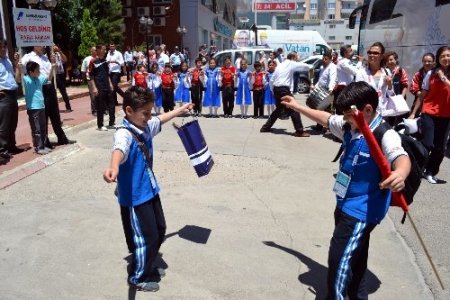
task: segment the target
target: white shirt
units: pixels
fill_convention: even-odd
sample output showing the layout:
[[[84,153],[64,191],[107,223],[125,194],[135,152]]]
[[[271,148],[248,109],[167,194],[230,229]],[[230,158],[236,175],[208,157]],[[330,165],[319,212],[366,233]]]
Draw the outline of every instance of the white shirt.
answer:
[[[328,91],[332,91],[334,88],[336,84],[337,76],[337,69],[335,64],[331,62],[327,65],[327,66],[320,71],[320,74],[319,79],[316,85],[314,86],[319,87],[326,89]]]
[[[109,64],[109,72],[112,73],[119,73],[121,72],[121,68],[124,64],[124,62],[122,54],[117,50],[115,50],[112,55],[110,50],[108,53],[106,57],[106,60]],[[113,63],[109,63],[112,61],[114,61]]]
[[[161,53],[158,59],[157,58],[157,63],[159,67],[160,70],[163,70],[165,66],[165,64],[170,62],[169,55],[168,57],[165,53]]]
[[[124,58],[125,62],[133,62],[133,54],[129,51],[125,51],[124,54]]]
[[[241,57],[238,57],[235,62],[236,71],[237,70],[241,69],[240,68]]]
[[[113,150],[120,150],[124,155],[123,159],[120,164],[123,164],[127,160],[130,150],[130,146],[133,140],[133,137],[129,130],[125,129],[118,129],[114,134]],[[148,122],[148,127],[144,129],[144,132],[130,123],[130,127],[132,128],[140,135],[142,134],[146,142],[147,141],[155,137],[161,130],[161,120],[157,117],[152,117]]]
[[[89,56],[85,58],[84,57],[81,67],[81,72],[87,74],[85,75],[87,80],[90,80],[89,71],[89,66],[90,62],[93,58],[93,56]]]
[[[407,153],[404,149],[401,144],[401,139],[398,133],[395,130],[391,129],[386,131],[382,138],[381,144],[381,148],[387,160],[388,160],[391,165],[397,157],[401,155],[407,155]],[[345,118],[341,115],[331,115],[328,121],[328,127],[331,133],[342,140],[344,135],[344,131],[343,127],[346,122],[343,118]],[[352,140],[361,138],[363,136],[360,131],[351,130]],[[372,122],[376,120],[376,116],[375,118]],[[374,129],[377,127],[376,125]]]
[[[277,66],[270,81],[271,89],[275,86],[276,87],[286,86],[290,88],[293,80],[293,72],[309,71],[310,67],[309,65],[301,62],[296,62],[292,60],[287,59],[281,63]]]
[[[349,85],[354,79],[358,70],[362,68],[362,63],[359,61],[356,65],[356,66],[351,63],[350,59],[346,58],[343,58],[338,62],[337,67],[337,84],[340,85]]]
[[[47,79],[49,75],[52,68],[51,63],[48,58],[45,54],[39,56],[33,51],[23,56],[21,63],[23,66],[24,70],[24,74],[26,74],[26,65],[29,61],[33,61],[39,64],[40,68],[40,73],[46,77]]]

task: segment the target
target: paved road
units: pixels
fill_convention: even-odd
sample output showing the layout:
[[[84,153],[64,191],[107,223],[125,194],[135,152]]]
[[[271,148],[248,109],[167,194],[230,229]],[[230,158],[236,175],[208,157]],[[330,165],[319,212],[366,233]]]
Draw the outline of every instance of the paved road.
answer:
[[[276,133],[258,133],[264,120],[208,119],[201,118],[200,122],[216,164],[208,177],[199,179],[195,175],[175,131],[168,124],[155,141],[155,173],[162,187],[161,195],[168,225],[167,240],[161,250],[163,255],[159,262],[167,267],[167,276],[161,280],[161,290],[153,294],[135,293],[126,286],[127,255],[117,205],[112,195],[114,187],[103,182],[100,175],[109,160],[112,131],[99,132],[91,128],[74,135],[81,146],[72,145],[52,154],[60,157],[58,162],[0,192],[0,293],[3,299],[143,299],[322,299],[324,294],[328,243],[332,233],[333,196],[331,188],[337,165],[330,162],[339,145],[320,135],[304,138],[292,137],[292,123],[279,120]],[[449,299],[448,294],[439,292],[422,252],[417,246],[409,224],[399,226],[406,243],[401,239],[393,224],[399,224],[400,215],[395,211],[374,231],[369,260],[370,299]],[[412,212],[446,285],[450,287],[449,263],[446,251],[449,247],[448,195],[450,191],[449,185],[432,186],[424,183]],[[448,158],[443,163],[442,177],[450,179]]]

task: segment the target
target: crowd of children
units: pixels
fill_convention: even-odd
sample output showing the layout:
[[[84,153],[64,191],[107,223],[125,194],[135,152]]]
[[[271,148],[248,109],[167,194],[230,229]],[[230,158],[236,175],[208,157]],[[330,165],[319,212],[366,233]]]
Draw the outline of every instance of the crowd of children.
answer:
[[[253,118],[265,118],[264,107],[266,107],[268,116],[274,110],[275,99],[269,83],[277,64],[275,60],[269,60],[267,70],[263,70],[261,63],[257,61],[254,65],[255,72],[249,71],[246,59],[241,59],[238,69],[231,65],[231,58],[227,57],[222,67],[218,66],[214,58],[209,59],[207,67],[203,67],[201,59],[196,59],[194,67],[189,69],[187,62],[181,63],[178,72],[174,72],[169,63],[165,64],[164,68],[160,68],[156,63],[151,66],[149,72],[145,71],[145,66],[141,64],[137,66],[132,81],[132,86],[139,86],[155,93],[155,114],[160,114],[162,107],[164,112],[172,111],[177,103],[181,105],[187,103],[194,104],[193,113],[197,116],[201,116],[203,107],[208,108],[208,113],[203,115],[206,117],[219,118],[218,110],[223,104],[223,117],[228,118],[232,117],[235,104],[239,106],[241,112],[237,116],[244,119],[249,117],[248,106],[254,105]]]

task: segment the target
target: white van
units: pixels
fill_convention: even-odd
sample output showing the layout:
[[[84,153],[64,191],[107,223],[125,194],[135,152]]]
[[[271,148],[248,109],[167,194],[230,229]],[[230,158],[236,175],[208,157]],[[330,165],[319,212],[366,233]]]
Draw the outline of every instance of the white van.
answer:
[[[255,62],[255,60],[258,60],[260,51],[264,51],[267,59],[269,58],[269,54],[274,50],[263,47],[255,47],[251,48],[247,48],[231,49],[221,51],[215,54],[214,57],[217,63],[217,66],[222,67],[224,63],[226,57],[231,57],[232,66],[235,62],[238,57],[239,57],[238,53],[242,53],[242,55],[247,61],[248,66],[249,70],[253,70],[253,65]]]
[[[300,60],[315,54],[324,54],[326,50],[331,49],[326,42],[317,31],[293,30],[257,30],[258,37],[257,46],[269,48],[274,50],[280,48],[282,48],[285,55],[290,52],[294,51],[298,53]],[[236,30],[233,42],[233,48],[252,47],[256,45],[255,36],[254,32],[250,30]]]

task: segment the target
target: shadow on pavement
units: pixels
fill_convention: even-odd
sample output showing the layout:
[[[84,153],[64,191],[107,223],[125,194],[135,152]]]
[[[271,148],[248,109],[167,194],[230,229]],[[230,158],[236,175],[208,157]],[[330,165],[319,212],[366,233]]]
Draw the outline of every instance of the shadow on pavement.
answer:
[[[270,247],[276,248],[286,252],[294,256],[299,260],[310,269],[305,273],[299,275],[298,280],[305,285],[309,286],[308,290],[316,295],[315,299],[325,299],[326,295],[327,285],[326,281],[327,275],[327,267],[320,264],[308,257],[303,254],[292,249],[281,246],[272,241],[263,241],[263,245],[264,244]],[[380,286],[381,282],[369,269],[366,273],[366,279],[367,287],[369,294],[376,292]]]
[[[178,235],[180,238],[185,239],[192,242],[202,244],[206,244],[209,238],[211,231],[210,229],[205,228],[194,225],[186,225],[178,231],[166,235],[165,238],[167,239],[173,236]]]

